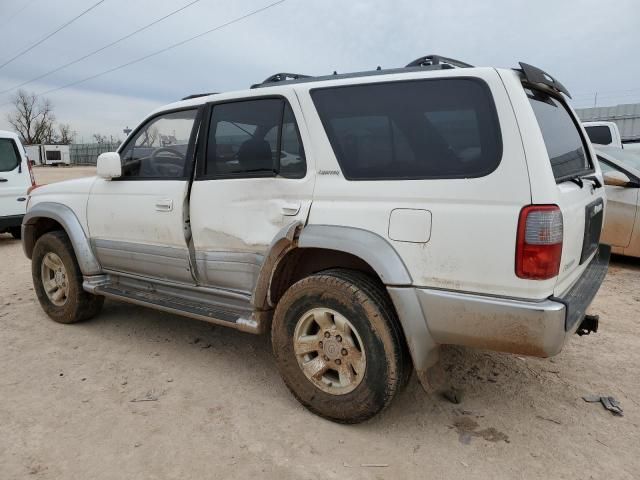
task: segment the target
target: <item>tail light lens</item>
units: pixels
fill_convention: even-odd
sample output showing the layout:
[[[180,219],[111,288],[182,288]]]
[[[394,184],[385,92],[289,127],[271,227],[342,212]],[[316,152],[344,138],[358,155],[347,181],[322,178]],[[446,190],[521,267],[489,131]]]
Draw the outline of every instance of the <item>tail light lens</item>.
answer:
[[[516,249],[516,275],[521,278],[528,279],[543,280],[555,277],[559,273],[562,250],[563,234],[563,224],[562,213],[557,205],[530,205],[521,210],[519,218]]]

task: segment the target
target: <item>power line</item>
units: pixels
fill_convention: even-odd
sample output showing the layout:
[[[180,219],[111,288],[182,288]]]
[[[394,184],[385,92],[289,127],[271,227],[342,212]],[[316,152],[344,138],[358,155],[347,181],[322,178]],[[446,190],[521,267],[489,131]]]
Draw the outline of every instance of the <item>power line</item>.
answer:
[[[92,10],[105,1],[106,0],[101,0],[96,3],[87,9],[64,24],[54,31],[35,43],[20,52],[13,57],[1,64],[0,65],[0,69],[1,69],[18,58],[22,56],[41,44],[45,41],[53,36],[60,31],[65,28],[76,20],[83,16],[87,13]]]
[[[36,95],[46,95],[99,77],[132,65],[175,48],[182,45],[216,31],[241,21],[285,2],[287,0],[279,0],[255,10],[210,29],[206,31],[164,48],[131,61],[74,82],[39,93]]]
[[[1,24],[0,23],[0,27],[3,27],[12,21],[12,20],[33,3],[37,0],[28,0],[23,6],[23,7],[7,18],[6,21]]]
[[[41,79],[82,61],[119,43],[151,27],[199,2],[201,0],[194,0],[180,8],[122,37],[104,46],[85,55],[47,72],[22,83],[0,92],[1,95]]]

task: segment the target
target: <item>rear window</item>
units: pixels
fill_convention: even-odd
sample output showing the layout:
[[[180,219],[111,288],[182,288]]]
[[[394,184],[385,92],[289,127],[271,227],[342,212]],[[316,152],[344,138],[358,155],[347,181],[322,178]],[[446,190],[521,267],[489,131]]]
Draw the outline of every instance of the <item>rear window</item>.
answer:
[[[592,143],[603,145],[608,145],[612,143],[612,137],[610,128],[606,126],[586,126],[585,129]]]
[[[15,142],[11,139],[4,138],[0,138],[0,172],[6,172],[11,171],[18,167],[20,162],[20,158]]]
[[[439,79],[325,88],[312,91],[312,97],[345,178],[352,180],[466,178],[486,175],[497,168],[502,154],[502,144],[497,114],[488,86],[478,79]]]
[[[556,99],[541,92],[527,89],[527,94],[541,130],[555,179],[560,180],[590,171],[592,166],[585,151],[585,147],[577,126],[566,107]]]

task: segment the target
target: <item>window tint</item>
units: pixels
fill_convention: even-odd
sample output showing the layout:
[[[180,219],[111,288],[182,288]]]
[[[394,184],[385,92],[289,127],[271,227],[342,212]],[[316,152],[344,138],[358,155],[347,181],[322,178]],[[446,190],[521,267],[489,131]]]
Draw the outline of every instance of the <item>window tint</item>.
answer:
[[[399,82],[319,89],[312,92],[312,97],[345,177],[352,180],[452,178],[476,177],[488,174],[499,165],[502,150],[500,130],[490,91],[484,83],[469,79],[447,79]]]
[[[18,167],[20,162],[20,158],[15,142],[11,139],[4,138],[0,138],[0,172],[6,172],[11,171]]]
[[[121,154],[123,165],[123,178],[183,178],[186,174],[186,157],[189,141],[195,120],[197,110],[189,110],[165,114],[154,118],[141,129],[129,142]]]
[[[205,176],[272,176],[278,172],[283,176],[293,178],[303,178],[306,172],[306,164],[303,150],[294,116],[290,106],[280,99],[261,99],[214,105],[211,115],[205,171]]]
[[[560,179],[585,172],[592,167],[585,151],[584,145],[578,129],[568,111],[558,100],[538,91],[527,90],[528,97],[540,127],[555,179]]]
[[[585,129],[592,143],[603,145],[608,145],[612,143],[612,139],[611,132],[610,128],[606,126],[586,126]]]

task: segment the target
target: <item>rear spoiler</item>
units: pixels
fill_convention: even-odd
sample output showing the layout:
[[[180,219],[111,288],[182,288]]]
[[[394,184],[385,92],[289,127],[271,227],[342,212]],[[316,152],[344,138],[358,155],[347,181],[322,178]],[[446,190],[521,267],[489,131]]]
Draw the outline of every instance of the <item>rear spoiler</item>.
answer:
[[[524,81],[532,85],[545,87],[558,93],[562,93],[566,95],[570,98],[572,98],[567,89],[556,79],[544,71],[531,65],[522,62],[518,62],[521,68],[516,70],[521,72],[524,76]]]

